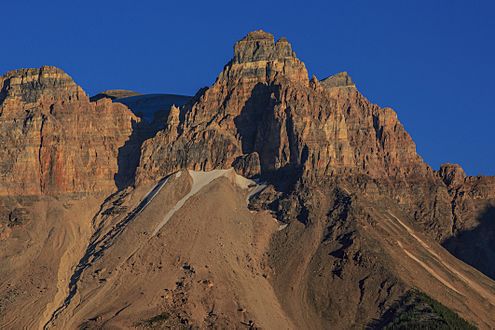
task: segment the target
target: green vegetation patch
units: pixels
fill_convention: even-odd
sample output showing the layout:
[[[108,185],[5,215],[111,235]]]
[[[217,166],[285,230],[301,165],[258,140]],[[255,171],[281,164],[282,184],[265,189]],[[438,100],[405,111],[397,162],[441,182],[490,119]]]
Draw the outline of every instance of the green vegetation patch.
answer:
[[[410,290],[398,301],[390,307],[380,320],[377,321],[368,328],[377,329],[477,329],[475,326],[469,323],[454,312],[437,301],[417,290]]]

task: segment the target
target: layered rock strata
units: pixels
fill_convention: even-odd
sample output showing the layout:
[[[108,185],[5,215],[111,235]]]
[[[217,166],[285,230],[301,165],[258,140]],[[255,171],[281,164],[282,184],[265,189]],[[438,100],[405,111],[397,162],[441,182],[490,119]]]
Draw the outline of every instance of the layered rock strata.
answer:
[[[120,104],[113,104],[108,98],[92,103],[82,89],[63,70],[53,67],[45,66],[38,69],[22,69],[9,72],[0,78],[0,143],[3,147],[0,151],[0,195],[31,195],[106,191],[115,187],[114,177],[118,170],[119,148],[123,147],[132,132],[133,123],[140,121],[128,108]]]

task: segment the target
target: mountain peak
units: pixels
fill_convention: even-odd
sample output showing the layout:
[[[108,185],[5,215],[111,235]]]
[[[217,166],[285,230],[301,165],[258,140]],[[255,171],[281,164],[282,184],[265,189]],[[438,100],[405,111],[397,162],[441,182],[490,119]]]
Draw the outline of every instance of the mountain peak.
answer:
[[[261,29],[253,31],[252,31],[247,34],[241,41],[244,40],[274,40],[274,36],[272,34],[265,31]]]
[[[71,77],[60,68],[52,66],[43,66],[39,68],[29,68],[13,70],[8,72],[0,78],[0,103],[9,98],[19,98],[26,103],[33,103],[37,101],[43,96],[53,99],[64,98],[78,98],[85,94],[81,87],[77,85]]]
[[[274,36],[271,34],[262,30],[258,30],[249,33],[242,39],[235,44],[234,49],[234,62],[238,63],[242,63],[262,61],[269,61],[278,60],[286,58],[295,58],[296,56],[286,38],[280,38],[276,43],[274,40]]]
[[[162,177],[182,168],[209,170],[234,166],[252,174],[271,175],[280,170],[293,171],[295,177],[300,176],[310,181],[328,177],[365,175],[377,179],[394,177],[398,180],[421,174],[427,177],[434,175],[416,152],[415,144],[399,122],[394,111],[390,109],[382,109],[372,104],[353,88],[337,93],[326,93],[327,87],[354,86],[348,74],[343,72],[323,80],[321,89],[310,83],[304,63],[296,58],[288,39],[282,38],[275,42],[272,34],[259,30],[250,33],[235,44],[234,58],[223,70],[213,85],[198,98],[183,110],[180,123],[170,131],[166,129],[144,145],[140,168],[137,173],[137,182],[144,182],[150,178]],[[192,143],[194,148],[187,147]]]
[[[447,164],[442,164],[438,172],[441,178],[447,186],[458,186],[462,184],[466,178],[466,174],[462,168],[459,164],[455,164],[445,163]]]

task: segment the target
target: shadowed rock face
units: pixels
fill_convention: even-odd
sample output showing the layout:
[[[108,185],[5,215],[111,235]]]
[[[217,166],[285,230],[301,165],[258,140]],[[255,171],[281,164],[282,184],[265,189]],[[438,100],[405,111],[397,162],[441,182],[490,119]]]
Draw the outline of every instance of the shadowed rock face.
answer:
[[[169,109],[173,106],[182,106],[188,102],[191,98],[190,96],[177,95],[171,94],[145,94],[143,95],[137,95],[126,97],[113,99],[114,103],[120,103],[125,105],[139,117],[144,120],[150,123],[155,119],[159,119],[162,123],[168,114]]]
[[[444,241],[443,245],[454,255],[465,262],[473,266],[494,280],[495,277],[495,177],[467,176],[462,168],[456,164],[443,164],[438,173],[447,186],[450,195],[453,220],[453,235]]]
[[[0,143],[3,147],[0,151],[0,195],[31,195],[106,191],[115,187],[114,176],[118,169],[117,162],[118,150],[131,135],[133,122],[140,121],[122,104],[113,104],[109,99],[91,103],[82,89],[63,70],[53,67],[43,67],[39,69],[24,69],[12,71],[0,78],[1,97],[0,102]]]

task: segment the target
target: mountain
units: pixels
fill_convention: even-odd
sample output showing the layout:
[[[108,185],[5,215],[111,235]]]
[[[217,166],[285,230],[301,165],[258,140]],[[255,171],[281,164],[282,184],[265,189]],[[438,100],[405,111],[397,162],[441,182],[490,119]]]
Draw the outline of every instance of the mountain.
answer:
[[[113,92],[93,102],[61,69],[47,67],[9,72],[0,79],[0,139],[8,150],[1,153],[0,236],[0,327],[10,328],[338,328],[426,327],[430,326],[491,329],[495,324],[494,241],[495,177],[470,177],[456,164],[445,164],[436,172],[417,154],[415,144],[391,108],[382,108],[366,100],[345,71],[321,80],[311,77],[285,37],[276,41],[272,35],[261,30],[250,33],[234,45],[234,54],[212,86],[199,90],[194,97],[139,95],[112,99]]]

